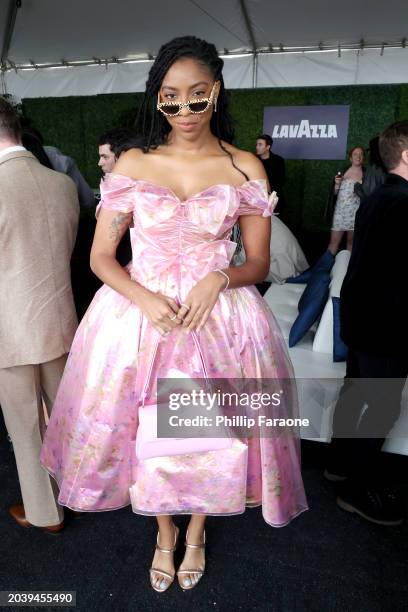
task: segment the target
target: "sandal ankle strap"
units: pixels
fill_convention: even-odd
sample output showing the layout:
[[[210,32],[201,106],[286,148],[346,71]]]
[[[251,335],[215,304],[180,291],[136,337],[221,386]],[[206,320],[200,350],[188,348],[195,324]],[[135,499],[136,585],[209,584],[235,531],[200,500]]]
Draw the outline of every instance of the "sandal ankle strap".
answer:
[[[156,545],[156,550],[161,551],[159,552],[168,554],[172,553],[177,549],[173,548],[169,549],[165,549],[161,547],[157,544]]]
[[[205,543],[199,544],[189,544],[186,540],[185,545],[187,548],[198,549],[202,549],[206,547]]]
[[[187,531],[185,545],[188,548],[197,549],[201,549],[205,548],[206,544],[206,539],[205,530],[203,533],[203,543],[199,544],[191,544],[187,542],[188,534],[188,532]]]
[[[170,549],[165,549],[160,546],[158,542],[159,540],[159,531],[157,534],[156,549],[161,552],[164,553],[169,554],[174,553],[177,547],[177,530],[175,527],[174,534],[174,544],[172,548]]]

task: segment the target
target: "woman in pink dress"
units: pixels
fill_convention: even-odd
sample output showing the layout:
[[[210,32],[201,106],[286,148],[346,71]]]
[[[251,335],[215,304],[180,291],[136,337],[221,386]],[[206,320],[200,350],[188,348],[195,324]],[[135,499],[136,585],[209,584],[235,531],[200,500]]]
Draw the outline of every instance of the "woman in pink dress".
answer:
[[[144,145],[123,153],[113,171],[101,184],[102,197],[91,256],[91,268],[105,284],[98,292],[78,328],[52,413],[41,456],[43,466],[54,476],[60,488],[59,503],[78,511],[112,510],[131,504],[135,513],[157,516],[159,529],[150,578],[153,588],[164,592],[175,579],[173,553],[180,533],[171,515],[191,514],[186,540],[185,557],[176,575],[183,590],[194,587],[203,575],[205,563],[205,515],[232,515],[244,512],[246,506],[261,506],[265,521],[275,527],[283,526],[307,508],[300,470],[299,440],[292,436],[247,438],[233,437],[229,448],[139,459],[135,452],[139,408],[143,399],[154,404],[154,380],[174,376],[174,370],[188,377],[238,379],[293,378],[293,371],[281,333],[268,306],[253,285],[264,280],[269,268],[270,220],[274,202],[268,195],[265,171],[256,157],[231,146],[232,132],[222,74],[223,63],[213,45],[193,37],[176,38],[162,47],[150,71],[138,125]],[[132,226],[132,262],[123,269],[114,258],[117,245],[128,226]],[[236,267],[230,265],[236,244],[230,240],[233,226],[238,219],[246,254],[246,263]],[[297,412],[295,400],[282,405],[282,413],[291,417]]]

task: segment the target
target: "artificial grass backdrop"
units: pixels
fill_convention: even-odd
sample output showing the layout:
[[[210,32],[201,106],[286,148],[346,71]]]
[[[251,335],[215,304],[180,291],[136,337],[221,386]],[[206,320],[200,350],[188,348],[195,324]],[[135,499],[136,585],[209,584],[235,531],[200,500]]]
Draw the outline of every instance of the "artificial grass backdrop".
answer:
[[[236,143],[239,147],[253,151],[256,137],[262,130],[264,106],[350,104],[350,120],[348,140],[348,148],[358,145],[367,147],[369,140],[394,121],[408,118],[408,84],[398,85],[323,87],[244,90],[231,90],[231,103],[233,116],[236,120]],[[141,93],[129,94],[108,94],[93,96],[23,99],[23,114],[32,120],[32,124],[43,133],[45,144],[56,146],[76,160],[80,169],[92,187],[97,187],[100,179],[100,172],[97,166],[97,138],[103,132],[114,127],[131,124],[142,97]],[[285,190],[288,203],[283,219],[294,229],[309,232],[319,232],[326,229],[323,214],[331,178],[344,164],[338,161],[287,160],[287,182]]]

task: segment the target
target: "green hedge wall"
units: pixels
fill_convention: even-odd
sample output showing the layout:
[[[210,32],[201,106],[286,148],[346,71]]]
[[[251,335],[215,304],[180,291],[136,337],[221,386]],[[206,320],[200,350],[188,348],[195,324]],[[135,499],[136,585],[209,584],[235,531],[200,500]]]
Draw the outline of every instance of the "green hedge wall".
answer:
[[[408,117],[408,85],[325,87],[242,90],[231,90],[232,113],[236,121],[236,144],[242,148],[253,151],[256,137],[262,130],[264,106],[285,105],[350,104],[350,121],[348,143],[348,148],[360,144],[366,147],[370,139],[393,121]],[[79,97],[23,99],[23,113],[44,135],[45,143],[56,146],[76,159],[79,167],[92,187],[96,187],[100,180],[96,142],[98,135],[110,128],[131,123],[141,99],[142,94],[113,94]],[[329,183],[333,175],[343,164],[338,161],[288,160],[286,193],[288,205],[283,218],[295,230],[314,232],[325,230],[323,215]]]

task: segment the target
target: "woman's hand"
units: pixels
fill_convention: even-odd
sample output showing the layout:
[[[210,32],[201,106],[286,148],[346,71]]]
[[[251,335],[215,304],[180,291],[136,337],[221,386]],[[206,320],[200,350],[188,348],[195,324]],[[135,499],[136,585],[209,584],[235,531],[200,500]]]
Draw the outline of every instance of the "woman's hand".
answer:
[[[227,279],[219,272],[213,271],[208,274],[202,279],[190,290],[178,312],[178,316],[183,319],[182,326],[186,331],[190,331],[194,329],[200,330],[206,322],[218,298],[219,294],[227,284]]]
[[[341,175],[336,175],[334,181],[335,185],[334,186],[334,190],[336,194],[339,191],[341,183],[343,179],[343,176]]]
[[[182,320],[177,315],[179,311],[179,306],[175,300],[158,292],[156,293],[146,289],[143,293],[139,294],[134,302],[142,311],[155,328],[161,335],[165,335],[181,324]]]

